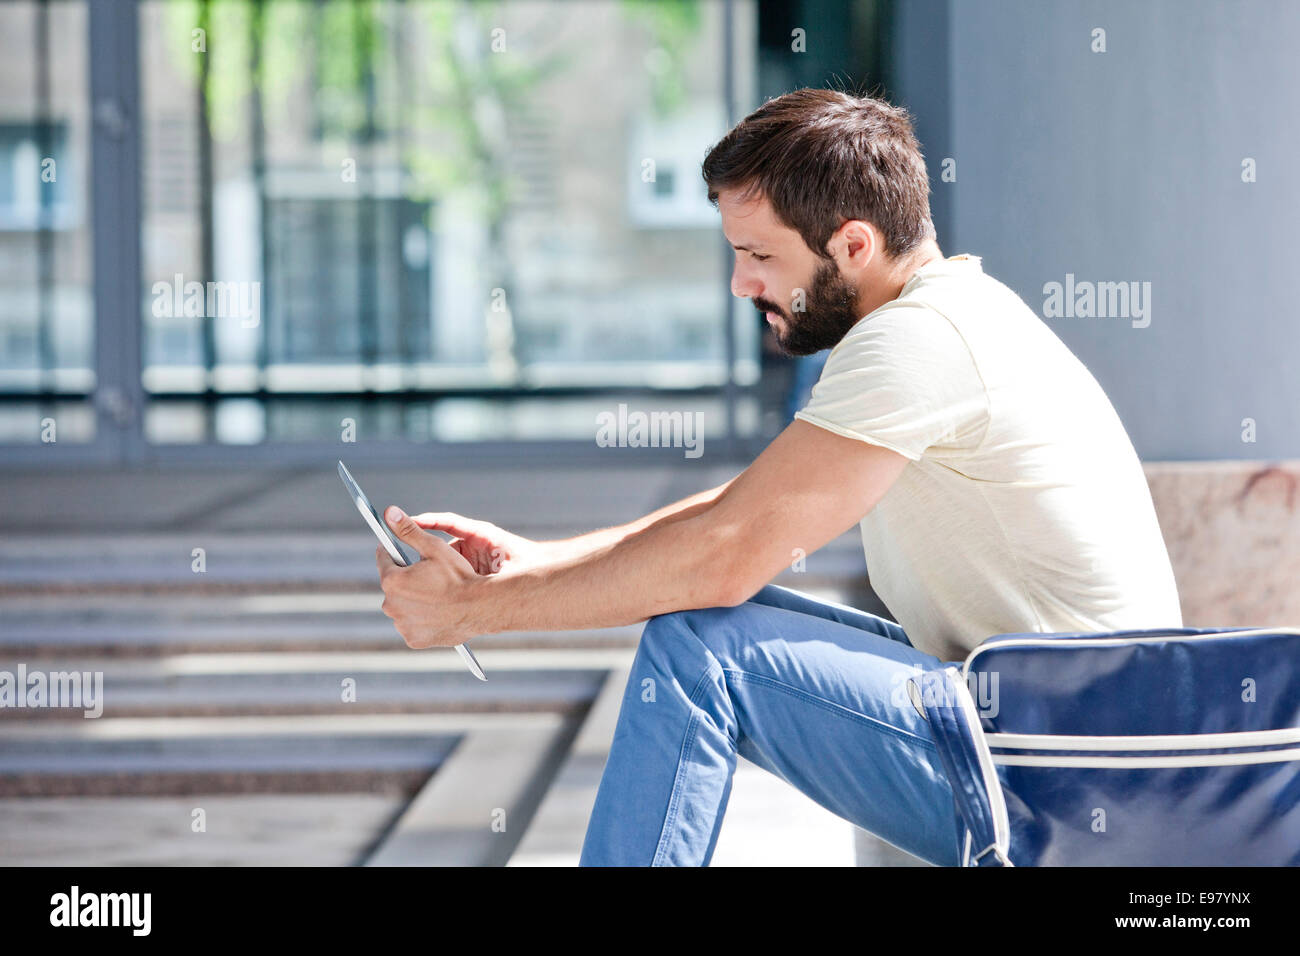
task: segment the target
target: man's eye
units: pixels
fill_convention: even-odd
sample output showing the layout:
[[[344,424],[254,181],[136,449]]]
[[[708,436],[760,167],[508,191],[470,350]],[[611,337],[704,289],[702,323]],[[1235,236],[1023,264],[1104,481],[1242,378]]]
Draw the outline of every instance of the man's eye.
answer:
[[[754,252],[753,256],[756,261],[766,261],[772,257],[769,255],[761,255]]]

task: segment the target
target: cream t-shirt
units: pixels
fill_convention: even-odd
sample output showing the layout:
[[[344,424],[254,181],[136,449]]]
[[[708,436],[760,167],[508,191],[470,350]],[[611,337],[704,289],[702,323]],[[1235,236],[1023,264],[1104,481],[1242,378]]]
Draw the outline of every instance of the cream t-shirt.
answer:
[[[830,353],[809,402],[795,417],[840,434],[889,448],[911,459],[898,480],[860,524],[870,583],[916,647],[945,661],[959,660],[992,634],[1183,626],[1175,581],[1142,467],[1118,415],[1092,374],[1012,290],[983,272],[979,256],[961,255],[925,265],[908,280],[897,297],[860,320]]]

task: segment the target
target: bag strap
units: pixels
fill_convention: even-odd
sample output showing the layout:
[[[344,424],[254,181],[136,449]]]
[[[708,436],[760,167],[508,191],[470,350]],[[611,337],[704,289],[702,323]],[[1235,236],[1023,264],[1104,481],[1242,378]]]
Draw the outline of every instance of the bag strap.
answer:
[[[975,704],[956,664],[926,672],[907,681],[913,703],[928,721],[939,756],[952,789],[957,813],[966,831],[960,854],[962,866],[1011,866],[1009,851],[1010,830],[1004,798]]]

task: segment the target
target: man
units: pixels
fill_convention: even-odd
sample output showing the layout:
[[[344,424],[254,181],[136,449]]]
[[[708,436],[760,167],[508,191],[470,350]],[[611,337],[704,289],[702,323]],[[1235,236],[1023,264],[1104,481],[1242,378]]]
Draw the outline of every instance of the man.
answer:
[[[1182,626],[1173,575],[1139,460],[1111,404],[1092,376],[1045,324],[971,255],[942,257],[929,216],[927,171],[905,112],[877,99],[807,88],[769,101],[728,133],[704,160],[703,174],[736,254],[731,291],[754,302],[792,355],[833,348],[808,404],[759,457],[735,479],[623,526],[559,542],[535,542],[460,516],[387,514],[391,526],[426,559],[405,570],[377,550],[387,612],[411,647],[445,646],[501,630],[607,627],[646,620],[581,857],[587,865],[704,865],[713,854],[738,753],[782,777],[830,810],[928,862],[956,864],[958,835],[951,794],[926,726],[905,693],[904,679],[963,656],[994,633]],[[798,554],[814,551],[860,522],[871,583],[899,623],[766,584]],[[450,532],[451,545],[421,529]]]

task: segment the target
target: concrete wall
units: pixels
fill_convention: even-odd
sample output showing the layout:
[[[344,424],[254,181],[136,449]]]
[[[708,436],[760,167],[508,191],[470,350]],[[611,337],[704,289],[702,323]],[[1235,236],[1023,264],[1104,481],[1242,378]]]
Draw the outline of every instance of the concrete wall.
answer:
[[[1150,319],[1061,317],[1045,319],[1107,389],[1143,460],[1278,459],[1300,455],[1300,312],[1295,303],[1296,221],[1300,208],[1300,56],[1300,4],[1243,0],[1229,4],[1197,0],[1103,0],[1084,4],[1035,0],[908,0],[897,5],[892,93],[916,115],[931,173],[936,219],[944,252],[981,254],[986,271],[1007,283],[1043,315],[1045,282],[1150,282]],[[1242,161],[1255,159],[1257,182],[1242,182]],[[957,182],[941,181],[942,162],[955,159]],[[1093,29],[1104,28],[1106,52],[1093,52]],[[1246,417],[1256,421],[1256,442],[1241,440]]]

